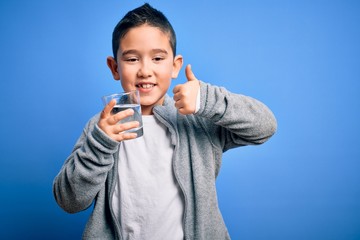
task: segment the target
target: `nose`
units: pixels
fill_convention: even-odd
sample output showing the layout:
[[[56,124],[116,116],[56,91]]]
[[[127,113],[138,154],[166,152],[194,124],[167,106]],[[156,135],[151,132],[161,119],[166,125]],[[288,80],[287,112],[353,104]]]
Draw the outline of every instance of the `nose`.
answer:
[[[142,78],[146,78],[151,77],[151,64],[146,61],[142,61],[139,69],[137,74],[138,76],[138,77]]]

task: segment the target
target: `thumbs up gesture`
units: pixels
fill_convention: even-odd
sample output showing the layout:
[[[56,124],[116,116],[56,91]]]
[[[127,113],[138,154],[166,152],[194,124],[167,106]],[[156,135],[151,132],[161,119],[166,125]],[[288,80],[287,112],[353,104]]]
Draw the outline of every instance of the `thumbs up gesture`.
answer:
[[[187,82],[183,84],[180,84],[174,87],[173,91],[174,95],[173,98],[175,102],[175,106],[181,114],[185,115],[194,113],[196,109],[196,101],[198,92],[200,85],[199,80],[196,78],[191,69],[191,65],[187,65],[185,69],[186,79],[187,77]]]

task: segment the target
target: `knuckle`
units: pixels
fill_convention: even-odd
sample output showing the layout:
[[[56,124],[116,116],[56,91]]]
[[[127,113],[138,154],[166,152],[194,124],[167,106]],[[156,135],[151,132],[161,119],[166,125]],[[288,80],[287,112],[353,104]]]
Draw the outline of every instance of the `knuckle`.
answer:
[[[122,111],[117,114],[119,119],[120,120],[127,117],[132,115],[133,114],[133,110],[132,109],[129,109]]]
[[[118,124],[116,132],[120,133],[124,131],[125,130],[127,129],[125,128],[124,124]]]

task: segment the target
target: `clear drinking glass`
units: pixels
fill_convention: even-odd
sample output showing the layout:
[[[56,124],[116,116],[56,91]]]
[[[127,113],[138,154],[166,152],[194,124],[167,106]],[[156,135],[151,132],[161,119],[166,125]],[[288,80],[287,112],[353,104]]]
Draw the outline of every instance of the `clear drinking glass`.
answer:
[[[139,123],[139,127],[128,130],[124,132],[132,132],[137,133],[137,137],[139,137],[143,135],[143,127],[141,110],[140,101],[140,96],[138,90],[133,91],[120,93],[104,96],[102,98],[104,105],[107,105],[112,99],[116,99],[116,104],[112,110],[111,114],[115,114],[119,112],[130,108],[134,110],[134,114],[119,121],[119,123],[122,123],[134,121],[138,121]]]

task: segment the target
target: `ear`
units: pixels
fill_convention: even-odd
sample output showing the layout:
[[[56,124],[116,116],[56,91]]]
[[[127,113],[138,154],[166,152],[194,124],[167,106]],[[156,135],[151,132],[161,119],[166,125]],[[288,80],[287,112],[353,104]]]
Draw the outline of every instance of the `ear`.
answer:
[[[107,56],[107,64],[112,73],[114,79],[116,80],[120,80],[120,75],[118,71],[118,65],[115,59],[114,58],[109,56],[108,58]]]
[[[178,75],[181,68],[183,64],[183,57],[181,55],[177,55],[177,57],[176,55],[173,62],[173,66],[172,77],[173,79],[177,78]]]

